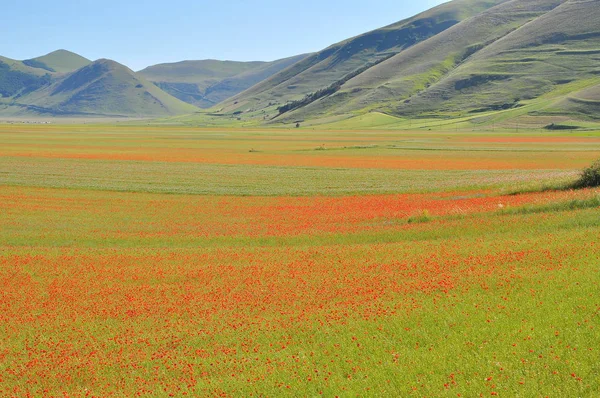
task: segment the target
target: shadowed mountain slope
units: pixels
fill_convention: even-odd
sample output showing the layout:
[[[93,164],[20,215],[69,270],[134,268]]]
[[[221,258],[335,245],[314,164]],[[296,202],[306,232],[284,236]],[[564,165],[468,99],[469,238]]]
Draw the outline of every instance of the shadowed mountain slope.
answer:
[[[63,50],[58,50],[45,56],[23,61],[19,61],[0,56],[0,98],[5,99],[1,102],[7,102],[7,98],[19,97],[48,85],[58,77],[62,73],[66,73],[74,71],[90,63],[90,61],[76,54]]]
[[[565,115],[582,116],[587,118],[596,119],[600,119],[600,79],[598,79],[599,84],[585,88],[581,90],[572,92],[541,111],[540,114]]]
[[[49,71],[28,66],[19,61],[0,56],[0,104],[4,99],[25,94],[36,90],[50,83],[52,77]]]
[[[484,48],[445,76],[441,80],[413,98],[410,104],[398,107],[394,113],[450,112],[495,110],[519,106],[521,101],[538,99],[553,92],[561,93],[570,84],[588,81],[592,84],[598,75],[598,56],[600,49],[600,1],[577,1],[569,0],[525,24]],[[522,0],[515,3],[522,6],[526,2]]]
[[[333,45],[317,53],[272,62],[190,61],[157,65],[136,73],[112,61],[102,60],[89,64],[86,59],[62,50],[25,62],[0,57],[0,113],[20,111],[63,115],[80,114],[116,116],[163,116],[187,114],[172,120],[188,123],[252,125],[309,121],[311,125],[334,123],[371,113],[379,118],[436,120],[445,119],[478,124],[503,122],[524,116],[534,120],[538,115],[541,125],[557,115],[600,120],[600,0],[454,0],[413,17]],[[72,73],[67,70],[81,64],[86,64]],[[203,112],[191,104],[211,108]]]

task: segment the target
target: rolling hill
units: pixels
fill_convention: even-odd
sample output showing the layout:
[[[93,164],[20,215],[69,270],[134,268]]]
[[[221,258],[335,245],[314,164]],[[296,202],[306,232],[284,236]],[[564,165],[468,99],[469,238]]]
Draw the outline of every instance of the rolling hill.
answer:
[[[184,101],[202,108],[208,108],[245,90],[305,58],[308,55],[301,55],[270,62],[241,62],[212,60],[186,61],[176,63],[155,65],[138,72],[142,76],[170,94]]]
[[[292,100],[299,100],[307,94],[324,88],[363,68],[393,56],[452,27],[458,23],[508,0],[456,0],[431,9],[416,16],[338,43],[312,55],[300,62],[242,93],[223,102],[217,108],[224,112],[255,110],[269,108],[271,113],[275,107]]]
[[[245,120],[264,120],[266,113],[271,123],[292,123],[298,120],[328,120],[332,118],[351,117],[373,111],[394,116],[414,118],[459,118],[520,109],[531,115],[569,114],[589,118],[600,118],[598,95],[600,75],[600,3],[596,0],[551,0],[467,1],[455,0],[397,24],[333,45],[217,106],[213,109],[227,115],[235,112]],[[428,26],[422,35],[415,35],[415,28]],[[385,38],[393,34],[395,45]]]
[[[391,102],[381,108],[395,115],[420,115],[433,113],[455,116],[466,111],[475,112],[508,109],[521,106],[527,101],[538,99],[574,82],[589,81],[592,85],[597,76],[598,62],[595,54],[600,54],[600,7],[597,1],[517,0],[497,7],[411,50],[371,70],[349,82],[339,92],[347,105],[337,111],[357,110],[368,104]],[[437,64],[424,68],[425,60],[415,63],[418,53],[438,54]],[[455,46],[459,38],[471,37],[471,47],[467,47],[467,53],[460,53],[462,46]],[[503,20],[497,30],[488,28],[497,20]],[[418,79],[425,76],[425,81]],[[429,54],[427,60],[433,59]]]
[[[539,119],[542,124],[555,116],[600,120],[600,0],[454,0],[402,21],[334,44],[319,52],[270,62],[192,61],[155,65],[137,73],[113,61],[101,60],[93,62],[63,49],[25,62],[0,57],[0,114],[28,113],[62,115],[133,116],[158,117],[177,115],[172,121],[200,124],[228,125],[293,124],[299,121],[321,124],[347,125],[344,120],[359,120],[362,126],[370,120],[384,120],[386,126],[408,120],[457,120],[456,124],[489,124],[523,117]]]
[[[66,50],[58,50],[43,56],[22,61],[0,57],[0,115],[19,116],[49,115],[56,116],[113,116],[161,117],[195,112],[199,109],[189,103],[210,106],[240,92],[306,57],[302,55],[272,62],[186,61],[178,63],[157,65],[137,73],[113,61],[101,60],[94,62]],[[154,80],[156,84],[150,83],[145,77]]]
[[[561,115],[586,118],[591,119],[600,119],[600,79],[598,79],[598,84],[587,87],[581,90],[571,92],[557,99],[550,105],[545,107],[537,113],[541,115]]]
[[[48,85],[62,74],[72,72],[91,63],[91,61],[71,52],[64,50],[59,50],[44,56],[28,60],[20,61],[0,56],[0,98],[0,102],[7,102],[7,99],[15,97],[17,98]]]
[[[9,105],[13,114],[17,108],[21,113],[31,114],[77,116],[145,117],[149,116],[155,117],[195,112],[196,108],[171,96],[144,79],[138,76],[128,68],[114,61],[103,59],[94,62],[72,73],[68,74],[37,90],[19,97]]]
[[[495,104],[512,104],[519,94],[507,91],[511,98],[502,98],[494,86],[504,86],[508,78],[508,69],[512,66],[523,68],[523,62],[506,63],[494,63],[488,68],[473,65],[479,57],[498,41],[515,32],[522,26],[550,11],[560,5],[561,0],[512,0],[487,10],[454,26],[446,31],[403,52],[355,77],[344,84],[333,95],[311,103],[296,113],[295,117],[304,117],[316,112],[345,113],[376,106],[393,114],[419,114],[449,110],[459,111],[472,104],[471,109],[493,106],[482,102],[486,93],[493,98]],[[480,90],[485,86],[489,87],[485,94]],[[490,62],[489,57],[485,57],[483,62]]]
[[[0,104],[10,98],[34,91],[50,83],[52,76],[50,72],[45,70],[28,66],[19,61],[0,56]]]

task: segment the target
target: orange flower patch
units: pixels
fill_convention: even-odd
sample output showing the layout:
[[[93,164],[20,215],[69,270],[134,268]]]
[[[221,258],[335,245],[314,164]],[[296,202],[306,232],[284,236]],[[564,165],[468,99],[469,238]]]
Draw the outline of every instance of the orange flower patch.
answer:
[[[409,218],[426,213],[432,216],[465,215],[525,205],[588,197],[593,191],[568,191],[499,196],[486,192],[411,194],[335,197],[206,197],[202,196],[135,194],[98,192],[94,195],[76,195],[64,190],[5,187],[0,194],[0,209],[5,214],[0,225],[17,224],[24,216],[64,224],[66,220],[86,219],[86,224],[67,223],[62,229],[52,230],[52,224],[41,224],[35,233],[45,237],[63,234],[83,235],[90,239],[146,239],[175,237],[206,238],[243,236],[252,237],[271,237],[332,234],[366,231],[380,231],[407,227],[406,222]]]

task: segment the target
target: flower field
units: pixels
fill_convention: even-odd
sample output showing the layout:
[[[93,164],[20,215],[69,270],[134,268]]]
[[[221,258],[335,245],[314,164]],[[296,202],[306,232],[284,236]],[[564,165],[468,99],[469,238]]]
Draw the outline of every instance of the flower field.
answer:
[[[455,134],[337,132],[323,150],[319,132],[223,130],[177,130],[171,127],[0,126],[0,395],[56,397],[205,396],[463,396],[593,396],[600,388],[600,222],[597,190],[532,190],[540,182],[574,179],[578,169],[600,156],[599,136],[568,137]],[[402,141],[412,149],[392,149]]]

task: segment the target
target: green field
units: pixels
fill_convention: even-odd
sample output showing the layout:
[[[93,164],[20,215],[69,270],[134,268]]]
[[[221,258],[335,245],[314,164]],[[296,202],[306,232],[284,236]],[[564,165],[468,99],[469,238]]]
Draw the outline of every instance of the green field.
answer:
[[[600,132],[485,131],[360,129],[352,130],[195,128],[182,126],[130,125],[0,125],[0,395],[5,396],[435,396],[594,396],[600,388],[599,338],[600,228],[598,188],[568,190],[582,169],[600,157]]]

